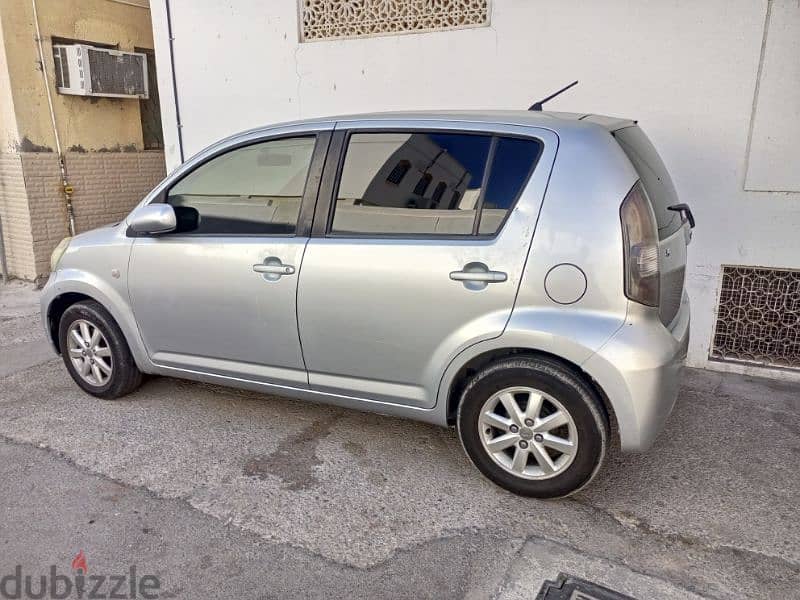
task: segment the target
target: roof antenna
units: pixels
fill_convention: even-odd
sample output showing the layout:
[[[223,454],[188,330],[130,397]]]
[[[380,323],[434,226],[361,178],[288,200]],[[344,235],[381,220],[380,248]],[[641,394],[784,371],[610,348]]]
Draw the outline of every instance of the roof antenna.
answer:
[[[569,89],[578,84],[578,79],[563,88],[559,90],[547,97],[535,103],[529,107],[528,111],[542,111],[543,104],[554,98]]]

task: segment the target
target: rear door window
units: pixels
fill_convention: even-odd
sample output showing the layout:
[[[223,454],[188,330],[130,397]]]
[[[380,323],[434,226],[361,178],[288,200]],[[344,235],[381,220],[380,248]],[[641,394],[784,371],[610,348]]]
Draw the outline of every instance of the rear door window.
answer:
[[[335,205],[332,232],[342,234],[445,235],[472,235],[477,201],[481,193],[491,139],[489,135],[407,132],[355,133],[349,139]]]
[[[493,235],[499,231],[516,202],[535,165],[543,145],[538,140],[494,136],[487,134],[436,132],[370,132],[352,134],[348,140],[337,192],[330,232],[335,235],[364,234],[423,237]],[[492,164],[487,168],[493,143],[494,149]]]
[[[679,213],[668,210],[668,207],[679,202],[675,188],[665,166],[655,148],[647,137],[642,129],[637,126],[632,126],[615,131],[614,136],[626,154],[636,170],[640,178],[653,207],[659,229],[659,238],[662,240],[674,234],[682,226],[682,219]]]

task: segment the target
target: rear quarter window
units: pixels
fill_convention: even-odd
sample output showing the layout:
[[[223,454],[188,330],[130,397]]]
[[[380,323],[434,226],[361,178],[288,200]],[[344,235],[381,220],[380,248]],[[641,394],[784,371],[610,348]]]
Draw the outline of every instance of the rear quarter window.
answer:
[[[680,229],[682,222],[680,214],[675,211],[671,211],[667,208],[679,202],[677,194],[668,172],[658,153],[642,129],[636,126],[616,130],[613,135],[633,165],[640,178],[653,207],[658,226],[659,238],[662,240],[670,236]]]
[[[508,214],[515,204],[536,164],[542,149],[542,143],[531,139],[500,137],[498,142],[482,206],[479,227],[479,235],[492,235],[497,233]]]

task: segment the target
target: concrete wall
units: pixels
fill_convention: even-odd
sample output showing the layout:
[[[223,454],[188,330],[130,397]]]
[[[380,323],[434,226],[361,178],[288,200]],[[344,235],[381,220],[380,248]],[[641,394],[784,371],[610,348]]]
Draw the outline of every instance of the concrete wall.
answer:
[[[754,99],[748,154],[745,189],[752,191],[800,191],[800,172],[798,144],[800,137],[800,55],[800,3],[782,0],[771,3],[766,24],[756,93]]]
[[[6,151],[11,141],[18,140],[18,136],[14,111],[11,84],[8,71],[8,65],[2,28],[0,25],[0,153]]]
[[[800,268],[800,180],[800,158],[796,135],[783,138],[780,157],[764,156],[764,142],[785,129],[796,132],[800,116],[797,41],[800,37],[800,6],[796,0],[676,0],[624,0],[544,2],[497,0],[491,3],[491,27],[442,32],[298,44],[298,2],[290,0],[269,3],[241,0],[233,10],[228,4],[171,0],[175,42],[175,68],[187,157],[218,138],[244,128],[302,117],[373,110],[457,108],[522,108],[576,78],[581,85],[549,104],[550,109],[624,116],[638,119],[659,149],[672,174],[681,198],[693,207],[698,223],[690,250],[687,285],[694,306],[689,364],[705,367],[712,334],[722,263]],[[152,2],[168,168],[177,165],[178,153],[164,1]],[[744,186],[748,163],[754,165],[752,186]],[[197,52],[202,39],[211,44],[214,52]],[[739,368],[716,363],[715,368]]]
[[[52,50],[52,37],[71,39],[116,46],[121,50],[133,51],[134,47],[153,48],[149,9],[146,2],[139,6],[136,2],[124,3],[111,0],[36,0],[43,46],[44,64],[50,84],[58,129],[64,151],[73,146],[80,146],[87,150],[133,146],[142,150],[142,132],[139,101],[134,99],[92,98],[55,93],[55,77]],[[11,150],[30,151],[37,147],[55,149],[55,143],[36,41],[32,4],[30,0],[16,0],[0,4],[0,26],[5,47],[7,75],[11,83],[7,89],[12,90],[14,127],[0,126],[0,153]],[[3,60],[0,56],[0,88],[3,82]],[[6,110],[0,110],[1,122],[7,122]],[[0,94],[0,109],[5,104]]]

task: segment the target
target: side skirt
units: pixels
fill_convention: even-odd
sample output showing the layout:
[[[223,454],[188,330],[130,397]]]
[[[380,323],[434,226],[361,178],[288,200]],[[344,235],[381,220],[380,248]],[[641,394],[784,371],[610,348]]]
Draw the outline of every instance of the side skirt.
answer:
[[[361,411],[405,418],[447,427],[446,416],[438,405],[429,410],[416,407],[306,389],[265,383],[237,377],[227,376],[192,370],[158,365],[154,365],[148,371],[154,374],[249,390],[261,393],[344,407]]]

